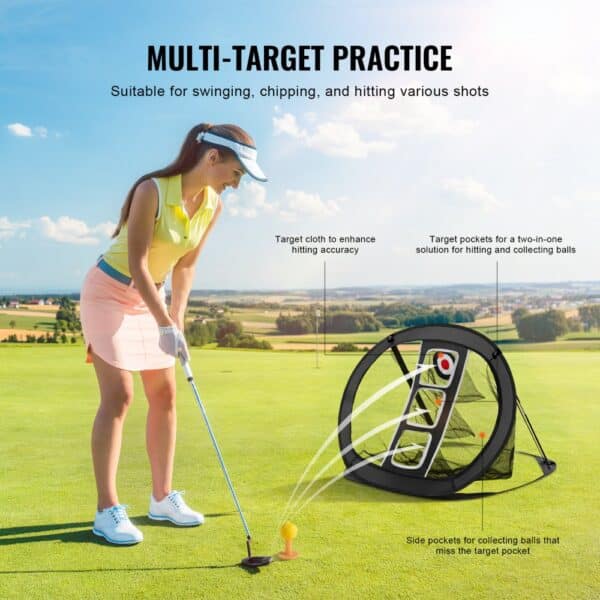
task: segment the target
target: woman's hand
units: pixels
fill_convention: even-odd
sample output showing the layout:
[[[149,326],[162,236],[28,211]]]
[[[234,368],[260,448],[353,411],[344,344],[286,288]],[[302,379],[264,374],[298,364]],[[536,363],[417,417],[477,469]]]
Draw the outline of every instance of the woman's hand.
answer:
[[[180,358],[183,362],[188,362],[190,358],[188,347],[183,333],[176,325],[170,325],[172,326],[159,327],[160,336],[159,341],[159,347],[166,353],[176,358]]]

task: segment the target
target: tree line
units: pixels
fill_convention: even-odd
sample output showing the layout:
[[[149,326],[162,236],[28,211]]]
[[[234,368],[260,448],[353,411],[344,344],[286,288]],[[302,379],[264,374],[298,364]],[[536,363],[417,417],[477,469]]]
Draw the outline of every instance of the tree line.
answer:
[[[349,333],[365,331],[378,331],[381,325],[372,314],[365,312],[354,312],[350,311],[330,312],[325,316],[316,322],[314,309],[306,309],[299,315],[285,315],[282,313],[276,318],[276,325],[279,332],[292,335],[303,334],[327,331],[333,333]]]
[[[188,344],[194,346],[202,346],[207,344],[216,342],[219,347],[239,348],[272,349],[271,344],[264,340],[257,340],[254,335],[243,331],[243,327],[241,322],[227,319],[221,319],[212,321],[206,320],[202,321],[198,320],[185,325],[185,335]]]
[[[545,342],[552,341],[570,331],[578,331],[583,328],[585,332],[600,327],[600,303],[578,307],[578,318],[567,318],[563,311],[554,309],[532,314],[525,308],[516,309],[512,314],[512,321],[515,325],[520,339],[529,342]]]
[[[389,305],[380,304],[372,306],[369,311],[340,310],[336,311],[330,310],[324,318],[319,320],[318,327],[319,332],[326,331],[330,333],[351,333],[367,331],[378,331],[381,327],[396,328],[437,324],[460,323],[471,322],[475,320],[475,311],[462,309],[458,310],[450,308],[437,308],[433,309],[424,305],[413,305],[396,303]],[[316,331],[314,309],[305,309],[298,315],[280,313],[275,323],[279,332],[292,335],[312,333]]]
[[[68,342],[73,343],[77,343],[77,335],[81,330],[81,323],[76,308],[75,302],[69,296],[62,296],[59,301],[59,307],[56,314],[52,334],[49,330],[42,334],[26,334],[25,339],[25,343],[52,343],[56,344],[60,343],[64,344]],[[2,342],[16,343],[21,342],[16,334],[10,334]],[[9,323],[10,327],[14,329],[16,326],[16,321],[12,319]],[[38,325],[34,325],[34,329],[38,329]]]
[[[432,308],[424,304],[391,303],[387,304],[383,303],[369,307],[375,316],[385,327],[396,328],[442,324],[474,322],[476,315],[475,310],[469,309],[455,309],[451,307]]]

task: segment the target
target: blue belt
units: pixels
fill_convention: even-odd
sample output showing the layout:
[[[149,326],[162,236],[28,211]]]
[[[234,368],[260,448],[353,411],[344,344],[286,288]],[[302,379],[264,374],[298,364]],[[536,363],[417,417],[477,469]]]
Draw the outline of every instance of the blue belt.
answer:
[[[106,274],[116,280],[126,285],[130,285],[132,282],[132,278],[122,273],[113,267],[104,260],[102,255],[97,262],[96,266]],[[158,288],[162,287],[163,283],[155,283],[154,285]]]

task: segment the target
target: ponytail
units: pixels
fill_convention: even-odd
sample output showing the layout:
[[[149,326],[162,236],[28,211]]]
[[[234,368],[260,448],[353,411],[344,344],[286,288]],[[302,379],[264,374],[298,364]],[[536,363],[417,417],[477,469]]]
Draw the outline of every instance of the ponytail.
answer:
[[[116,238],[128,218],[133,198],[137,186],[144,181],[156,177],[166,177],[186,173],[192,169],[209,149],[216,148],[224,158],[234,154],[231,150],[202,141],[198,143],[197,138],[199,134],[210,130],[214,134],[229,138],[247,145],[254,145],[252,138],[242,129],[235,125],[213,125],[206,123],[202,123],[193,127],[186,136],[176,159],[169,165],[161,169],[150,172],[138,178],[129,191],[120,212],[120,218],[112,237]]]

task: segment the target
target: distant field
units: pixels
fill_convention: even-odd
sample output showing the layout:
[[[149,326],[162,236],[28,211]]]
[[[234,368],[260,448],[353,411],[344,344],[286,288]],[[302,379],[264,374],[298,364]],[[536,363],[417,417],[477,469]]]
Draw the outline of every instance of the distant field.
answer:
[[[480,332],[499,344],[505,352],[538,350],[542,351],[573,350],[600,350],[600,336],[596,334],[570,333],[553,342],[541,343],[524,343],[519,341],[515,325],[504,325],[498,328],[498,336],[496,336],[496,328],[488,326],[480,327],[477,322],[473,324],[463,324]],[[247,327],[246,329],[261,339],[269,341],[275,349],[291,349],[312,351],[315,347],[316,334],[291,335],[266,333],[257,327],[253,328]],[[329,351],[333,345],[344,343],[352,343],[361,347],[373,345],[397,330],[393,328],[383,328],[375,332],[344,333],[330,333],[326,335],[326,343]],[[323,332],[318,337],[319,345],[323,347],[324,339]]]
[[[587,332],[579,331],[581,332],[572,332],[565,335],[560,339],[571,340],[600,340],[600,329],[594,329]]]
[[[280,310],[264,310],[260,311],[252,310],[244,310],[236,309],[232,311],[231,315],[233,319],[251,322],[255,322],[268,323],[274,327],[275,327],[275,322],[280,313]],[[293,311],[289,314],[298,314]],[[289,310],[285,312],[288,314]]]
[[[280,311],[272,310],[268,311],[242,310],[236,309],[230,314],[231,318],[242,321],[247,332],[254,334],[259,338],[268,340],[276,349],[290,349],[295,347],[299,349],[303,345],[309,346],[314,345],[315,337],[314,333],[295,335],[282,334],[277,331],[275,321]],[[383,328],[376,332],[363,332],[343,334],[337,333],[327,333],[327,346],[343,343],[366,344],[374,344],[393,332],[397,331],[397,328]],[[498,341],[513,341],[519,339],[516,330],[510,319],[510,314],[501,314],[499,319],[498,336]],[[491,318],[487,317],[476,322],[463,324],[477,330],[496,341],[496,322],[495,317]],[[318,335],[323,344],[323,332]]]
[[[55,314],[59,307],[58,305],[22,305],[18,308],[6,308],[0,309],[0,313],[6,313],[10,314],[17,313],[26,313],[32,315],[43,316],[49,314],[47,313]]]
[[[15,329],[31,330],[35,332],[35,326],[37,325],[38,330],[46,331],[47,330],[53,330],[53,326],[56,321],[53,313],[31,316],[20,311],[16,311],[13,313],[7,314],[3,311],[0,315],[0,329],[6,329],[10,328],[10,321],[16,321]]]
[[[516,327],[512,324],[509,313],[504,313],[499,316],[498,331],[495,317],[488,317],[464,325],[478,331],[502,345],[504,352],[539,350],[543,351],[578,350],[600,350],[600,330],[595,330],[588,332],[571,332],[560,338],[555,342],[530,344],[519,342]],[[315,347],[315,334],[292,335],[278,333],[275,322],[281,311],[273,309],[264,309],[260,310],[249,308],[247,309],[235,309],[228,313],[229,318],[241,321],[245,331],[269,342],[275,350],[295,350],[313,351]],[[23,341],[27,334],[39,334],[53,330],[54,317],[57,307],[32,307],[36,310],[22,309],[0,311],[0,341],[15,332]],[[318,336],[319,347],[323,349],[324,342],[328,351],[334,346],[343,343],[351,343],[361,347],[373,345],[388,335],[395,332],[397,328],[383,328],[375,332],[341,333],[327,333],[325,343],[322,331]],[[16,321],[15,329],[11,328],[9,324],[11,320]],[[38,315],[38,308],[46,310]]]
[[[495,326],[481,326],[480,322],[478,321],[473,324],[468,324],[466,325],[481,333],[492,340],[502,342],[518,340],[518,334],[515,326],[511,323],[500,325],[497,330]]]

